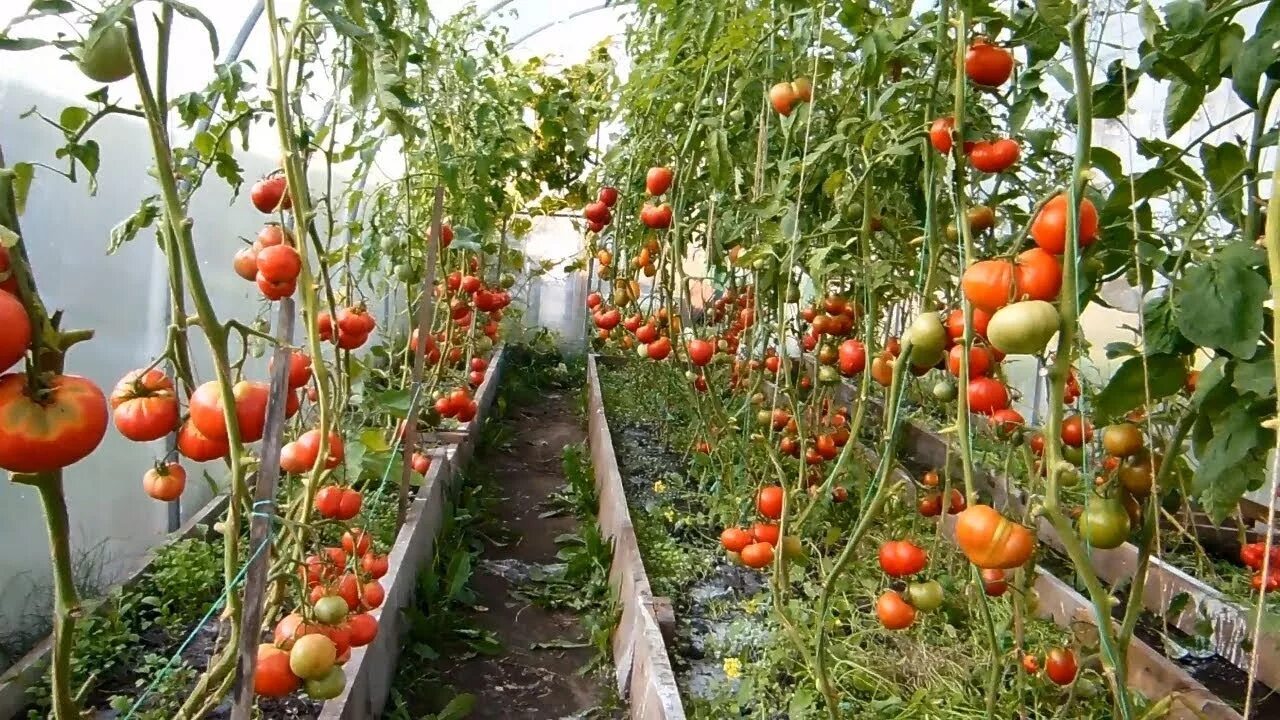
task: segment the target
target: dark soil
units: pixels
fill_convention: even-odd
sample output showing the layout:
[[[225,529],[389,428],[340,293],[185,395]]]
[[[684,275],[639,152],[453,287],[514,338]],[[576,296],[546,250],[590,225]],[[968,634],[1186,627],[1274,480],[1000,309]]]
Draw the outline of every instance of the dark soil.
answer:
[[[579,672],[593,657],[588,647],[555,647],[582,643],[585,635],[578,617],[571,612],[546,610],[519,597],[512,573],[502,569],[540,566],[557,562],[555,537],[575,530],[578,521],[571,517],[541,518],[543,501],[566,484],[560,463],[564,446],[583,441],[585,434],[571,398],[547,393],[539,404],[519,408],[509,413],[508,424],[514,435],[507,444],[484,459],[508,499],[497,506],[498,518],[518,539],[505,545],[490,544],[472,581],[479,597],[477,603],[487,609],[474,619],[479,628],[495,632],[503,647],[501,654],[469,658],[444,671],[444,679],[460,693],[472,693],[478,700],[470,720],[522,718],[532,720],[584,717],[608,698],[607,679]]]

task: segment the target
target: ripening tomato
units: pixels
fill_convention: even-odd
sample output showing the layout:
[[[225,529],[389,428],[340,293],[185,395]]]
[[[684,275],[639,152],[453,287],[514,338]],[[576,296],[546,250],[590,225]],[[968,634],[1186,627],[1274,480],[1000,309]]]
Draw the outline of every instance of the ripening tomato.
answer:
[[[237,251],[233,258],[233,269],[237,275],[246,280],[252,282],[256,280],[257,276],[257,257],[258,251],[256,247],[248,246]]]
[[[255,208],[264,213],[273,213],[279,210],[288,210],[291,206],[291,200],[287,191],[287,180],[284,174],[277,174],[258,180],[252,187],[250,193],[250,199]]]
[[[938,493],[933,493],[921,498],[918,503],[918,512],[925,517],[934,517],[940,515],[942,511],[941,500],[941,495]]]
[[[784,81],[774,84],[768,92],[768,99],[774,110],[784,117],[789,116],[799,101],[798,95],[792,83]]]
[[[611,212],[608,205],[599,201],[595,201],[587,204],[584,208],[583,213],[583,217],[589,221],[602,226],[610,224],[612,220]],[[476,290],[472,289],[465,292],[473,292]]]
[[[254,690],[256,694],[265,697],[283,697],[296,691],[301,681],[290,668],[288,652],[270,643],[262,643],[258,648],[254,679]]]
[[[887,591],[876,601],[876,611],[878,619],[885,628],[891,630],[898,630],[907,628],[914,622],[916,615],[916,609],[904,600],[899,593],[892,591]]]
[[[923,570],[927,563],[927,556],[924,550],[909,541],[902,540],[885,542],[880,546],[878,557],[880,566],[884,572],[892,577],[903,577],[915,574]]]
[[[1023,655],[1021,661],[1021,665],[1023,669],[1027,674],[1032,675],[1036,674],[1039,670],[1039,662],[1037,657],[1033,654],[1028,653]]]
[[[664,167],[651,167],[647,173],[646,178],[646,189],[650,195],[661,195],[669,189],[672,183],[674,177],[674,173],[670,168]]]
[[[1144,449],[1144,438],[1140,429],[1132,423],[1124,422],[1107,426],[1103,431],[1102,442],[1104,448],[1108,454],[1118,458],[1123,458],[1136,455]]]
[[[763,487],[758,493],[756,501],[757,508],[762,516],[774,520],[781,518],[785,499],[783,488],[775,485]]]
[[[369,335],[376,328],[376,319],[363,305],[359,305],[337,310],[336,323],[340,332]]]
[[[1007,50],[991,44],[985,38],[977,37],[971,42],[965,56],[965,71],[968,78],[976,84],[991,87],[997,87],[1004,84],[1010,78],[1014,64],[1013,55]]]
[[[117,383],[109,399],[115,425],[122,435],[131,440],[142,442],[160,439],[176,429],[180,419],[180,409],[173,382],[158,368],[134,370],[128,373]]]
[[[616,203],[619,198],[619,192],[617,188],[610,186],[602,186],[598,192],[597,199],[608,207],[612,208]]]
[[[951,152],[953,145],[952,133],[954,129],[954,117],[940,117],[933,121],[928,131],[930,143],[936,151],[945,155]]]
[[[415,452],[412,456],[412,469],[417,473],[424,476],[431,466],[431,457],[425,453]]]
[[[219,440],[210,438],[202,433],[188,420],[179,428],[177,438],[177,450],[184,456],[196,462],[205,462],[215,460],[226,456],[229,451],[229,442],[224,439]]]
[[[289,652],[289,665],[294,674],[303,679],[319,679],[327,675],[334,666],[338,655],[336,644],[324,634],[309,634],[296,639],[292,648]]]
[[[169,463],[167,464],[159,464],[147,470],[143,478],[143,487],[146,494],[154,499],[167,502],[175,500],[182,495],[186,484],[186,472],[179,463]]]
[[[950,494],[947,512],[952,515],[958,514],[966,509],[967,503],[965,496],[958,488],[952,488]]]
[[[31,394],[26,373],[11,373],[0,376],[0,468],[16,473],[35,473],[55,471],[75,463],[92,453],[103,440],[109,420],[107,400],[100,388],[88,379],[73,375],[55,375],[44,384],[36,397]]]
[[[1074,653],[1069,649],[1054,648],[1047,653],[1045,667],[1046,674],[1054,683],[1065,686],[1071,684],[1074,680],[1078,671],[1078,666]]]
[[[242,442],[251,443],[261,439],[265,426],[266,409],[269,390],[267,383],[242,381],[233,385],[232,392],[236,405],[235,410]],[[217,381],[209,381],[198,387],[189,400],[190,419],[195,428],[208,438],[215,440],[228,440],[228,431],[223,410],[221,389]]]
[[[976,261],[966,269],[962,277],[962,289],[967,299],[977,308],[992,313],[1008,304],[1013,293],[1014,267],[1012,263],[1006,260],[993,260]]]
[[[1020,149],[1017,141],[1009,138],[1003,138],[993,141],[983,141],[975,142],[969,152],[970,163],[976,169],[983,172],[992,173],[1002,172],[1016,163],[1020,156]]]
[[[8,292],[0,291],[0,372],[7,370],[23,359],[31,343],[32,337],[32,328],[25,308],[17,298]]]
[[[641,209],[640,218],[642,223],[647,227],[651,229],[666,229],[670,227],[673,217],[673,211],[671,205],[667,203],[656,205],[647,202]]]
[[[971,411],[976,413],[989,415],[1009,406],[1009,398],[1007,388],[997,378],[985,377],[971,378],[967,383],[969,406]]]
[[[1030,230],[1033,239],[1040,248],[1054,255],[1059,255],[1064,252],[1067,244],[1068,226],[1067,210],[1068,198],[1065,193],[1060,193],[1048,201],[1033,220]],[[1088,198],[1081,198],[1078,217],[1079,233],[1079,247],[1083,248],[1092,244],[1097,238],[1099,219],[1096,207]]]
[[[847,377],[856,375],[862,372],[866,365],[867,354],[865,346],[861,341],[854,339],[846,339],[839,345],[837,361],[840,373]]]
[[[1030,558],[1035,546],[1035,538],[1027,528],[1006,518],[991,506],[978,504],[971,507],[958,514],[955,527],[956,542],[971,562],[983,569],[1006,569],[1020,567]]]

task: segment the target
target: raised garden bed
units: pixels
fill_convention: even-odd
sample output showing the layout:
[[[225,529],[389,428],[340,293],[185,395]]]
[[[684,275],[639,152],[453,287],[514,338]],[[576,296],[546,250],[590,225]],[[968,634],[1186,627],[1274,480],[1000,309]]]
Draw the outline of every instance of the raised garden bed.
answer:
[[[1207,639],[1210,647],[1224,661],[1243,673],[1248,673],[1252,655],[1247,649],[1252,640],[1251,610],[1235,602],[1207,584],[1154,555],[1150,559],[1142,600],[1144,608],[1188,635],[1203,634],[1203,623],[1207,622],[1210,629]],[[922,468],[948,468],[954,478],[962,471],[958,452],[939,434],[908,418],[904,420],[901,439],[903,453]],[[1092,564],[1099,577],[1110,585],[1131,580],[1138,562],[1138,548],[1127,541],[1117,549],[1091,549]],[[1020,492],[1010,494],[1011,482],[985,468],[975,465],[972,476],[979,489],[990,496],[998,507],[1010,507],[1014,514],[1021,514],[1026,496]],[[1257,680],[1273,689],[1280,688],[1280,633],[1263,629],[1257,648]],[[1213,667],[1210,658],[1188,662],[1188,669],[1243,697],[1245,678],[1223,678],[1227,673]],[[1059,534],[1045,518],[1040,518],[1036,528],[1038,537],[1057,553],[1066,553]],[[1169,660],[1143,642],[1138,655],[1148,667],[1157,668],[1156,657]],[[840,398],[852,407],[856,401],[856,389],[846,382],[840,387]],[[1264,709],[1280,702],[1274,695],[1268,697],[1265,689],[1254,698],[1261,697]],[[877,417],[882,406],[873,399],[869,407]],[[1177,613],[1168,612],[1176,601],[1182,606]],[[1196,696],[1206,688],[1197,682]],[[1190,601],[1177,599],[1184,594]]]
[[[471,422],[461,425],[458,430],[420,438],[434,459],[425,475],[388,556],[390,568],[382,583],[387,592],[383,606],[374,612],[380,622],[380,631],[371,645],[355,649],[345,668],[348,680],[346,691],[341,697],[323,704],[299,696],[259,701],[266,718],[370,718],[369,708],[380,710],[386,699],[399,646],[397,627],[401,610],[410,600],[415,574],[430,553],[435,532],[440,527],[443,490],[474,451],[474,440],[491,407],[500,379],[504,353],[501,345],[495,349],[484,380],[475,393],[479,413]],[[51,638],[46,638],[0,677],[0,720],[22,717],[21,713],[31,704],[29,689],[43,681],[49,660]],[[226,511],[227,495],[218,495],[149,553],[125,579],[103,596],[110,599],[134,588],[152,572],[158,555],[178,541],[190,539],[217,540],[213,525]],[[182,652],[182,660],[192,667],[199,667],[218,641],[219,623],[216,617],[191,630],[192,641]],[[84,612],[92,617],[110,604],[104,599],[84,602]],[[167,656],[172,650],[164,637],[154,633],[155,652]],[[229,705],[223,705],[211,717],[228,717]],[[131,684],[115,689],[128,695]]]
[[[610,582],[622,605],[622,614],[612,640],[613,655],[618,692],[629,699],[631,718],[647,720],[679,720],[685,716],[661,626],[674,623],[670,600],[654,597],[636,537],[605,411],[596,357],[589,354],[587,361],[587,394],[588,438],[599,501],[598,520],[602,531],[614,546]]]

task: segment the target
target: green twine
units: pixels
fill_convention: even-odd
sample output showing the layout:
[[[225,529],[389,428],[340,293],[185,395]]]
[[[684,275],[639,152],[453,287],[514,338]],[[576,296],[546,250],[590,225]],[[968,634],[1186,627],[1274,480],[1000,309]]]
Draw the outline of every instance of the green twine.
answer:
[[[275,532],[274,514],[258,508],[275,505],[273,499],[254,502],[252,516],[267,518],[269,522],[268,536],[259,545],[229,584],[181,644],[140,695],[124,717],[124,720],[132,718],[161,681],[168,677],[183,653],[190,645],[209,620],[223,605],[229,596],[243,581],[251,564],[270,544]]]

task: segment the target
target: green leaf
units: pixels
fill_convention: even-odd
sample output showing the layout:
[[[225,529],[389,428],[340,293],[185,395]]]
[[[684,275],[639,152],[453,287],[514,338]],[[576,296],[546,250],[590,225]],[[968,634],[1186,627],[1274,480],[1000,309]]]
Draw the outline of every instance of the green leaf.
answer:
[[[1191,120],[1202,105],[1205,95],[1205,85],[1201,82],[1189,83],[1177,77],[1171,79],[1165,106],[1164,121],[1166,134],[1171,135],[1175,133]]]
[[[1204,169],[1204,174],[1212,189],[1222,215],[1234,225],[1239,226],[1242,219],[1242,210],[1243,186],[1241,182],[1247,163],[1244,151],[1237,143],[1225,143],[1218,145],[1206,143],[1201,145],[1200,154]]]
[[[384,452],[390,450],[391,446],[386,439],[382,430],[378,428],[368,428],[361,431],[359,438],[362,445],[372,452]]]
[[[1241,394],[1253,393],[1261,398],[1270,398],[1274,396],[1276,388],[1275,383],[1275,369],[1272,352],[1269,348],[1250,361],[1236,361],[1234,371],[1232,375],[1232,386]]]
[[[1234,401],[1212,421],[1212,435],[1198,456],[1199,462],[1193,481],[1193,490],[1200,496],[1201,502],[1215,520],[1220,522],[1235,509],[1242,495],[1247,489],[1261,462],[1257,455],[1264,455],[1270,444],[1270,434],[1261,427],[1259,414],[1251,404]]]
[[[1121,364],[1106,386],[1094,400],[1094,418],[1100,422],[1110,421],[1135,408],[1147,404],[1148,392],[1150,400],[1154,401],[1177,392],[1183,387],[1186,379],[1186,371],[1183,358],[1172,355],[1153,355],[1146,358],[1145,376],[1143,357],[1132,357]]]
[[[108,249],[108,254],[114,253],[126,242],[131,241],[142,229],[151,225],[160,214],[159,198],[156,194],[143,198],[139,207],[134,213],[112,229]]]
[[[357,39],[368,37],[371,32],[356,24],[353,20],[347,17],[339,0],[312,0],[312,4],[322,13],[338,33]]]
[[[17,215],[22,215],[25,211],[25,206],[35,174],[35,166],[27,162],[18,162],[13,165],[11,169],[13,175],[12,182],[12,191],[14,195]]]
[[[1191,398],[1192,405],[1198,408],[1204,404],[1205,399],[1214,393],[1220,383],[1228,376],[1228,358],[1221,356],[1215,358],[1201,370],[1196,382],[1196,389]]]
[[[1169,30],[1175,34],[1185,36],[1194,36],[1204,30],[1206,22],[1206,11],[1203,0],[1174,0],[1164,6],[1165,16]]]
[[[1047,27],[1052,31],[1054,35],[1062,39],[1067,38],[1067,29],[1074,11],[1074,4],[1068,0],[1036,0],[1034,4],[1037,11]]]
[[[63,109],[59,117],[59,123],[66,132],[73,133],[83,127],[90,117],[89,111],[85,108],[77,106],[70,106]]]
[[[1177,283],[1174,299],[1178,326],[1184,336],[1197,345],[1221,349],[1239,358],[1247,359],[1254,356],[1263,327],[1263,304],[1268,294],[1268,285],[1261,275],[1248,266],[1246,255],[1222,252],[1189,269]]]
[[[158,0],[164,4],[172,8],[175,12],[188,18],[200,22],[204,27],[208,35],[212,56],[216,58],[219,54],[219,44],[216,29],[214,25],[207,16],[192,6],[177,0]]]
[[[1257,108],[1260,77],[1275,60],[1275,45],[1280,39],[1280,3],[1270,2],[1258,21],[1254,35],[1241,44],[1231,63],[1233,90],[1250,108]]]

